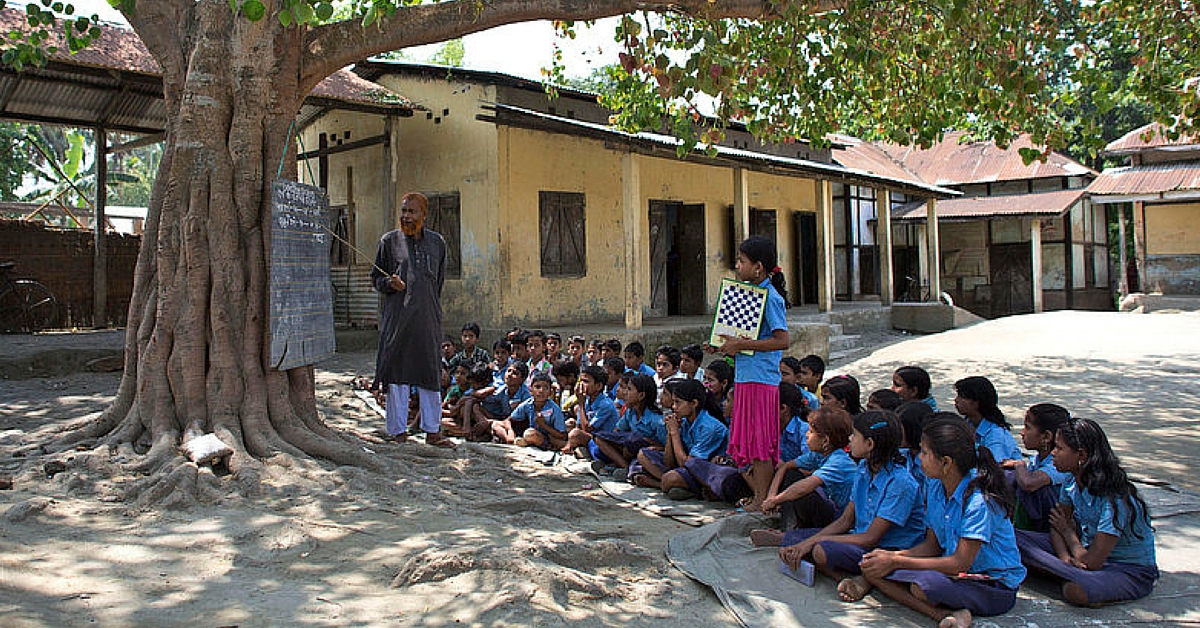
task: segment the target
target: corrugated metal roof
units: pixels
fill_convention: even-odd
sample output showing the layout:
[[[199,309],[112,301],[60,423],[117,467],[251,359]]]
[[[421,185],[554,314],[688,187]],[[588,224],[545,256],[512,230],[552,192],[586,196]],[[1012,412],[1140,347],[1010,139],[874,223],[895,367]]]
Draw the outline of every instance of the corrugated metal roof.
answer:
[[[1200,191],[1200,161],[1194,160],[1145,165],[1111,168],[1107,169],[1087,187],[1087,192],[1094,196],[1122,196],[1165,195],[1173,192]]]
[[[1025,165],[1019,153],[1021,147],[1034,147],[1028,135],[1022,135],[1006,149],[1001,149],[991,142],[958,143],[966,134],[960,131],[947,133],[942,141],[926,149],[916,147],[885,144],[879,145],[890,157],[926,182],[938,185],[955,185],[1096,174],[1093,170],[1061,154],[1051,152],[1046,161]]]
[[[841,135],[834,135],[829,138],[834,144],[832,150],[834,161],[843,166],[898,179],[927,182],[895,160],[885,151],[875,144],[853,137]]]
[[[1134,130],[1107,145],[1102,154],[1111,155],[1131,154],[1154,148],[1195,146],[1200,149],[1200,139],[1193,137],[1181,137],[1176,140],[1171,140],[1164,134],[1166,127],[1158,123],[1152,123]]]
[[[959,192],[910,179],[897,179],[861,170],[796,158],[790,158],[770,154],[718,145],[713,147],[717,156],[733,161],[754,162],[783,169],[811,174],[824,179],[844,180],[856,184],[875,185],[908,193],[918,192],[944,198],[959,196]],[[682,141],[673,136],[647,132],[629,133],[605,125],[553,115],[504,104],[488,105],[495,108],[498,114],[496,122],[503,124],[514,124],[522,118],[529,120],[539,120],[575,133],[603,138],[641,142],[675,150]],[[702,152],[696,156],[704,157]]]
[[[50,43],[59,47],[44,67],[26,67],[23,73],[0,67],[0,118],[88,127],[102,123],[110,129],[150,134],[164,130],[167,120],[158,65],[136,34],[131,29],[102,23],[100,37],[84,50],[71,55],[60,40],[61,36],[52,33]],[[338,106],[342,104],[374,111],[412,111],[411,101],[393,91],[363,79],[346,68],[323,80],[311,93],[305,104]],[[24,10],[0,8],[0,29],[6,31],[30,31]]]
[[[1085,191],[1080,189],[1013,195],[955,198],[937,202],[937,217],[939,221],[948,220],[965,220],[1004,217],[1057,217],[1070,208],[1084,196]],[[924,200],[904,205],[893,210],[893,221],[924,221],[927,217],[927,205]]]

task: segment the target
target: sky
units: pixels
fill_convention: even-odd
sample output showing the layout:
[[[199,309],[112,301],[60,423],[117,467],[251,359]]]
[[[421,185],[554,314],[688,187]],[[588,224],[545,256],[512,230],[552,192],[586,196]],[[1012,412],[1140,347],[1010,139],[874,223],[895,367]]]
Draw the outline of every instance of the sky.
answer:
[[[559,39],[555,36],[552,23],[545,21],[508,25],[464,37],[464,66],[473,69],[495,71],[535,80],[542,80],[541,69],[550,66],[556,38],[563,49],[563,60],[568,77],[584,77],[591,73],[592,68],[617,62],[618,45],[611,40],[617,18],[598,21],[592,28],[578,26],[576,40]],[[74,0],[77,15],[98,14],[102,20],[124,24],[124,18],[104,0]],[[406,54],[415,61],[424,61],[434,54],[440,46],[431,45],[407,49]]]

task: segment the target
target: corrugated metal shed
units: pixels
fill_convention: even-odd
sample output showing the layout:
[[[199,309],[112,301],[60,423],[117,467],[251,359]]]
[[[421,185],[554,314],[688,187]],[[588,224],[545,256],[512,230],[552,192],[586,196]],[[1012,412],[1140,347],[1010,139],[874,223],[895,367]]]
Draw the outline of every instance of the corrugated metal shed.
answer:
[[[1193,137],[1181,137],[1173,141],[1164,135],[1165,127],[1157,123],[1151,123],[1130,132],[1107,145],[1102,154],[1111,155],[1121,155],[1138,153],[1148,149],[1157,148],[1195,146],[1200,148],[1200,139]]]
[[[887,144],[879,145],[894,160],[926,182],[936,185],[956,185],[1096,174],[1093,170],[1058,153],[1051,153],[1047,160],[1025,165],[1018,151],[1024,147],[1034,148],[1028,135],[1022,135],[1006,149],[1001,149],[991,142],[960,143],[965,132],[951,132],[946,134],[943,140],[927,149]]]
[[[1090,184],[1086,191],[1099,202],[1114,202],[1118,200],[1104,197],[1137,197],[1168,198],[1175,195],[1184,196],[1193,196],[1200,192],[1200,161],[1181,161],[1149,165],[1121,167],[1106,169],[1097,179]],[[1121,200],[1136,200],[1126,198]]]
[[[924,181],[921,177],[910,171],[894,159],[885,151],[877,145],[860,139],[842,135],[835,135],[830,138],[834,143],[832,153],[835,162],[849,168],[865,171],[892,178]]]
[[[971,220],[991,218],[1027,217],[1048,218],[1057,217],[1079,202],[1086,192],[1081,189],[1014,195],[956,198],[937,202],[937,221]],[[927,204],[922,200],[893,209],[893,221],[924,221],[927,216]]]

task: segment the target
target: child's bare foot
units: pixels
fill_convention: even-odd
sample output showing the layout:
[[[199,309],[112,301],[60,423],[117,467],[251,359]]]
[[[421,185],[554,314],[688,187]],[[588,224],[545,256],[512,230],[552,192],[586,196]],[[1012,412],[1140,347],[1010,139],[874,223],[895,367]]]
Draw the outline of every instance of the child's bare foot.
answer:
[[[1098,608],[1100,604],[1095,604],[1089,601],[1086,591],[1078,584],[1072,582],[1068,582],[1063,585],[1062,590],[1064,598],[1068,603],[1076,606]]]
[[[747,513],[758,513],[762,512],[762,502],[755,501],[753,497],[747,497],[737,502],[737,506]]]
[[[872,588],[863,576],[854,576],[856,577],[846,578],[838,582],[837,589],[840,599],[846,602],[856,602],[861,600]]]
[[[973,617],[970,611],[966,609],[960,609],[945,617],[938,624],[939,628],[970,628],[973,621]]]
[[[437,433],[426,433],[426,444],[431,446],[449,449],[456,449],[456,444],[448,438],[445,437]]]
[[[752,545],[756,547],[777,547],[781,545],[785,535],[782,531],[771,529],[756,529],[751,531],[750,538]]]

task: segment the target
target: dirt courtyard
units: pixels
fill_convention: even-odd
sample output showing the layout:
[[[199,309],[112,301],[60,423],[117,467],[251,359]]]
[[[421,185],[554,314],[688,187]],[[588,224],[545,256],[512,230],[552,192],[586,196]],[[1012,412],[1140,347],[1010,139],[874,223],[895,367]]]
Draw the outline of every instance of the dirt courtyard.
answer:
[[[466,443],[452,454],[417,444],[363,446],[397,448],[411,463],[394,477],[278,455],[268,463],[261,492],[188,508],[132,510],[121,491],[138,478],[98,476],[84,466],[48,477],[38,456],[13,457],[71,422],[101,410],[117,389],[117,374],[82,373],[60,377],[0,381],[0,475],[13,476],[15,487],[0,493],[0,626],[450,626],[454,625],[737,626],[712,593],[672,568],[662,554],[667,540],[687,526],[613,501],[588,476],[573,476],[510,451]],[[1018,427],[1025,407],[1048,400],[1101,423],[1132,475],[1200,492],[1195,466],[1200,444],[1200,313],[1054,313],[1002,319],[894,344],[826,374],[850,373],[862,382],[864,395],[889,384],[893,368],[908,363],[924,365],[934,379],[933,394],[944,409],[952,409],[954,379],[985,374],[998,386],[1002,410]],[[374,351],[340,354],[318,367],[317,399],[328,424],[365,435],[382,424],[350,391],[350,378],[373,370]],[[1200,571],[1200,518],[1175,518],[1160,538],[1160,562],[1166,570]],[[884,608],[885,623],[925,625],[905,610]]]

